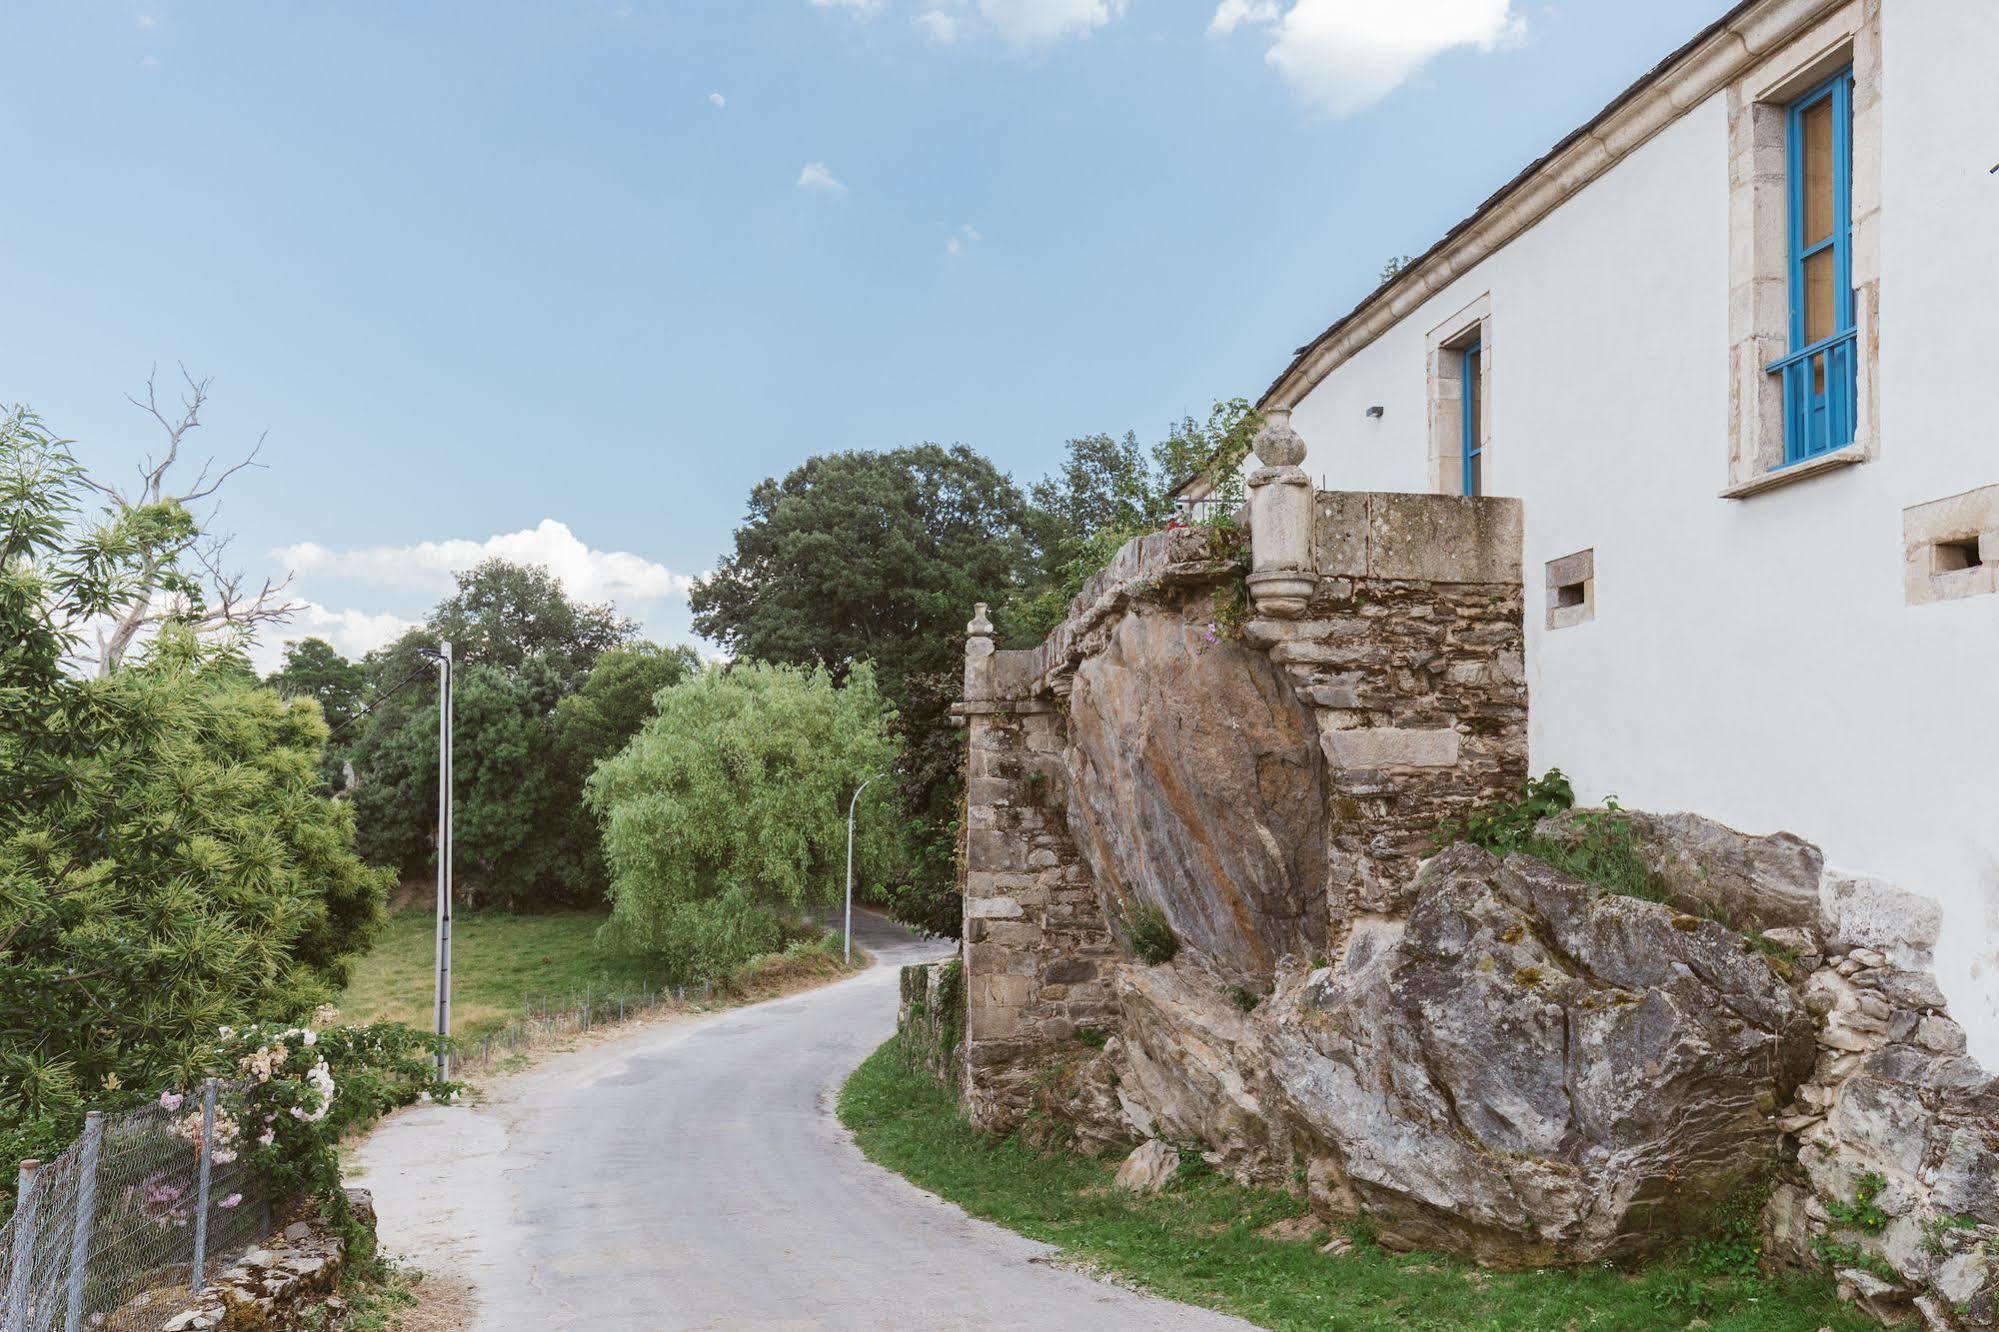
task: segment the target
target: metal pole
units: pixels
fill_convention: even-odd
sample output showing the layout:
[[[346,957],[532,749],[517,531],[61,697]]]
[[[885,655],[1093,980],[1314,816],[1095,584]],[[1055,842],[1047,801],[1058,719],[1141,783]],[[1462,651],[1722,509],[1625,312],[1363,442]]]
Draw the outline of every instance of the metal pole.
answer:
[[[103,1119],[102,1112],[90,1111],[86,1115],[79,1170],[78,1192],[68,1275],[68,1295],[65,1327],[67,1332],[81,1332],[85,1285],[94,1216],[96,1177],[101,1154]]]
[[[848,824],[844,936],[843,946],[844,963],[851,966],[852,901],[855,813],[859,796],[879,775],[867,778],[856,790],[850,801]]]
[[[38,1189],[40,1164],[37,1160],[29,1159],[19,1162],[16,1209],[12,1222],[14,1233],[7,1295],[6,1332],[25,1332],[36,1245],[36,1222],[40,1199]]]
[[[212,1168],[217,1079],[210,1077],[203,1082],[202,1133],[199,1157],[194,1247],[190,1285],[191,1290],[198,1293],[205,1289],[204,1270],[206,1254]]]
[[[438,1078],[449,1078],[450,1060],[444,1045],[450,1034],[453,837],[453,645],[447,641],[440,644],[439,799],[437,851],[438,870],[434,1028],[440,1042],[437,1058]]]

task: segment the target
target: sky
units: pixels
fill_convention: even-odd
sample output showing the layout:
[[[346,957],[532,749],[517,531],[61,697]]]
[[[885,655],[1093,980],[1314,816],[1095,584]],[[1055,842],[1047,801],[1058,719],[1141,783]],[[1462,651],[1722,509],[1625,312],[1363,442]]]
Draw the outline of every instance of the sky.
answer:
[[[268,667],[285,637],[319,634],[353,656],[386,642],[451,591],[451,573],[490,553],[549,565],[584,600],[612,600],[660,642],[692,639],[687,589],[728,551],[751,487],[819,452],[962,441],[1026,483],[1054,466],[1068,437],[1134,429],[1147,443],[1218,398],[1258,395],[1300,346],[1372,288],[1385,260],[1421,249],[1726,6],[1726,0],[534,0],[413,5],[217,0],[1,0],[0,404],[27,403],[98,473],[117,477],[159,446],[158,428],[127,401],[156,371],[163,395],[187,372],[213,381],[190,456],[232,461],[262,440],[260,467],[231,478],[214,521],[252,581],[289,572],[305,611],[258,647]]]

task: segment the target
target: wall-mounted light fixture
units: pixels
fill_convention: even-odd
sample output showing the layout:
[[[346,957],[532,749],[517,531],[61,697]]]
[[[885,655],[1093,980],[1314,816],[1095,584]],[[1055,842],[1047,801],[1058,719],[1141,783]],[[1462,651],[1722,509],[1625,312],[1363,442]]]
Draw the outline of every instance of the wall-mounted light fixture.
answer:
[[[1381,419],[1384,415],[1384,407],[1381,405],[1372,405],[1367,408],[1365,413],[1366,417],[1373,419]]]

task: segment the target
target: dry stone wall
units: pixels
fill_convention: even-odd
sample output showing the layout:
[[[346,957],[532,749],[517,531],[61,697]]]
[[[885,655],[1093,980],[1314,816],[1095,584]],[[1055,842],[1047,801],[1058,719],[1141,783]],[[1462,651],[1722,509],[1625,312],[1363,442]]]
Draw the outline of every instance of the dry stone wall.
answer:
[[[1296,966],[1336,948],[1358,915],[1391,907],[1406,891],[1439,821],[1518,786],[1527,762],[1517,501],[1329,492],[1317,496],[1303,596],[1259,617],[1246,588],[1247,542],[1235,528],[1173,529],[1129,543],[1080,593],[1064,623],[1033,649],[996,652],[983,612],[970,624],[963,719],[969,730],[965,845],[966,1097],[975,1123],[1008,1128],[1033,1109],[1050,1060],[1076,1057],[1079,1038],[1120,1025],[1114,968],[1133,953],[1133,923],[1156,915],[1221,981],[1247,995],[1269,994],[1287,958]]]

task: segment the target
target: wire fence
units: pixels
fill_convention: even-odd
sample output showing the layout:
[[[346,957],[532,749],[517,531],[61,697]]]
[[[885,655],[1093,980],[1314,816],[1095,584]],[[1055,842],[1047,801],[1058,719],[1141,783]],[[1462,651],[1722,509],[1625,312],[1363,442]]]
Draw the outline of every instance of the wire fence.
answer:
[[[716,992],[712,980],[688,985],[650,987],[631,992],[571,995],[558,1001],[554,995],[533,996],[524,1001],[522,1014],[499,1029],[479,1037],[461,1038],[453,1063],[453,1077],[488,1072],[515,1056],[542,1049],[592,1030],[664,1010],[681,1010],[713,1001]]]
[[[150,1329],[188,1306],[227,1258],[263,1238],[270,1229],[270,1197],[264,1176],[249,1164],[239,1117],[244,1084],[211,1082],[172,1106],[164,1103],[117,1114],[90,1113],[82,1138],[52,1161],[21,1163],[15,1212],[0,1233],[0,1332],[77,1332],[85,1328],[122,1332]]]

